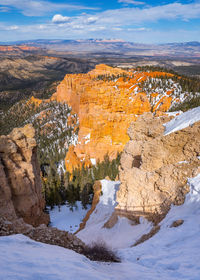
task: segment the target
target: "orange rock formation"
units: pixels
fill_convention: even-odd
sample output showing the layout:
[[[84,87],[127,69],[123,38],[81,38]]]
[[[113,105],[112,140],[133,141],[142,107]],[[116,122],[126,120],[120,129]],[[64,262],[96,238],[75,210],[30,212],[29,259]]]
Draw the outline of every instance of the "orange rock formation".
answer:
[[[117,152],[121,152],[129,139],[126,132],[131,122],[136,120],[137,116],[150,111],[167,111],[171,104],[173,91],[167,92],[165,96],[161,96],[157,93],[152,92],[152,94],[148,96],[140,87],[142,81],[144,81],[149,77],[156,77],[167,76],[171,78],[172,74],[160,72],[147,72],[127,71],[117,68],[113,68],[103,64],[97,65],[95,69],[86,74],[72,74],[66,75],[64,79],[57,88],[57,92],[50,98],[59,102],[66,102],[72,107],[72,111],[78,115],[79,119],[79,125],[78,144],[74,147],[69,149],[66,159],[66,168],[70,171],[74,168],[79,166],[86,158],[103,160],[105,154],[108,153],[111,159],[116,157]]]
[[[28,99],[27,105],[36,104],[34,105],[39,106],[42,102],[42,100],[34,97],[33,95],[29,100]]]
[[[35,51],[39,49],[38,47],[24,45],[18,46],[13,46],[9,45],[5,46],[4,45],[0,46],[0,52],[12,52],[21,50],[24,51]]]

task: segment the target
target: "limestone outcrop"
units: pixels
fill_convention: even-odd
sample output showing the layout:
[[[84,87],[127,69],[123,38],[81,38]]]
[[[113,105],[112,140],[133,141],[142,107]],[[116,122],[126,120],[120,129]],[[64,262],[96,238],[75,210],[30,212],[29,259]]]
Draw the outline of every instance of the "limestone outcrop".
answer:
[[[119,178],[121,182],[120,188],[117,194],[117,200],[118,204],[116,208],[116,214],[125,216],[137,222],[140,216],[143,216],[157,224],[166,214],[169,211],[171,204],[179,205],[184,203],[185,196],[189,189],[187,182],[188,178],[196,176],[200,171],[200,160],[197,158],[200,154],[200,122],[196,122],[195,124],[184,129],[165,136],[163,135],[164,129],[163,123],[168,120],[165,118],[156,118],[150,113],[146,113],[138,118],[136,122],[132,123],[128,131],[130,140],[126,145],[122,154],[121,161],[121,165]]]
[[[128,71],[118,68],[113,68],[103,64],[95,66],[97,67],[86,74],[74,74],[66,75],[64,80],[60,83],[55,94],[50,98],[59,102],[65,102],[71,106],[73,112],[77,114],[79,121],[78,143],[76,143],[75,147],[70,149],[66,157],[66,169],[70,171],[84,162],[88,157],[92,161],[103,160],[106,153],[108,153],[111,159],[115,158],[118,152],[122,151],[129,138],[127,134],[127,130],[131,123],[137,119],[137,116],[147,112],[153,111],[158,113],[167,111],[176,98],[173,94],[173,90],[168,90],[163,94],[150,90],[150,93],[144,92],[142,88],[142,83],[148,79],[156,79],[162,77],[166,77],[170,78],[173,74],[161,72],[150,72]]]
[[[15,128],[9,135],[0,137],[0,216],[10,221],[14,220],[18,218],[23,218],[24,222],[36,226],[49,223],[49,216],[44,212],[45,202],[42,194],[42,190],[40,174],[40,170],[37,159],[37,147],[35,139],[35,130],[31,125],[27,125],[22,128]]]

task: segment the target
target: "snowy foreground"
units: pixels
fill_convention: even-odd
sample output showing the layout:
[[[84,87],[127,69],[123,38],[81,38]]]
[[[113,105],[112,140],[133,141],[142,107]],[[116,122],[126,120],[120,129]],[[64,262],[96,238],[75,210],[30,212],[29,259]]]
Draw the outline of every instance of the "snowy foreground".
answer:
[[[200,280],[200,218],[200,174],[196,177],[189,180],[191,191],[187,196],[184,204],[180,206],[173,206],[166,217],[161,223],[161,230],[153,237],[142,244],[132,248],[120,249],[117,251],[122,260],[122,263],[108,264],[104,263],[92,262],[85,257],[67,249],[59,247],[36,242],[22,235],[17,235],[0,238],[0,279],[5,280],[34,280],[38,279],[43,280],[77,280],[81,279],[94,280],[96,279],[105,280],[117,279],[122,280],[131,280],[138,279],[151,280],[162,279],[166,280],[171,279],[178,280],[176,279]],[[173,221],[179,219],[183,219],[184,223],[180,226],[176,228],[169,228]]]
[[[16,235],[5,237],[0,237],[0,279],[5,280],[80,280],[84,279],[91,280],[155,280],[159,279],[168,280],[200,280],[200,274],[200,174],[194,178],[189,179],[190,191],[186,196],[185,203],[180,206],[172,206],[166,217],[160,224],[160,231],[151,238],[143,243],[135,247],[131,247],[134,242],[145,233],[149,232],[152,227],[151,223],[147,222],[145,219],[141,219],[141,223],[137,226],[131,225],[129,221],[125,218],[120,218],[114,227],[111,229],[102,228],[104,224],[111,216],[116,203],[116,192],[119,187],[119,182],[113,182],[102,179],[102,189],[103,193],[95,210],[91,215],[84,229],[78,233],[78,237],[88,244],[95,242],[104,242],[110,247],[115,249],[122,262],[110,264],[106,263],[92,262],[85,257],[70,250],[55,246],[45,244],[34,241],[22,235]],[[65,229],[70,228],[73,232],[77,227],[77,223],[82,219],[83,211],[78,204],[78,210],[71,213],[63,206],[60,213],[56,208],[51,214],[52,225]],[[166,125],[166,134],[171,133],[192,124],[200,119],[200,106],[177,117]],[[178,227],[171,227],[173,222],[181,219],[185,222]],[[66,219],[66,215],[72,214],[71,218]]]

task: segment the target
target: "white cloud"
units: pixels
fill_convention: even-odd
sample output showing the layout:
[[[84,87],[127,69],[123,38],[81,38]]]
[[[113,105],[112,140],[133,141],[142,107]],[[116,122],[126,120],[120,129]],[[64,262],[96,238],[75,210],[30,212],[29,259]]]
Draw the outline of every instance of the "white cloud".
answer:
[[[19,26],[15,25],[10,25],[10,26],[6,24],[2,23],[0,23],[0,30],[3,31],[15,31],[19,29]]]
[[[98,19],[98,17],[92,16],[90,18],[89,16],[86,20],[86,24],[87,23],[91,24],[96,22]]]
[[[26,26],[24,25],[18,26],[18,29],[12,30],[7,26],[0,24],[0,33],[1,41],[8,41],[36,39],[40,38],[47,39],[67,39],[65,38],[74,39],[101,38],[120,38],[126,41],[130,41],[146,43],[162,43],[173,42],[194,41],[200,38],[200,31],[197,26],[197,29],[192,31],[181,29],[176,29],[164,31],[165,30],[156,30],[144,27],[132,28],[126,28],[114,26],[115,27],[109,27],[101,25],[87,25],[75,24],[71,21],[70,23],[64,24],[60,28],[59,24],[52,24],[54,23],[32,25]]]
[[[150,29],[149,28],[141,27],[139,28],[128,28],[127,31],[139,32],[144,31],[150,31]]]
[[[10,9],[9,8],[5,6],[6,7],[0,7],[0,12],[2,12],[6,13],[10,11]]]
[[[70,38],[74,39],[85,38],[112,38],[121,38],[125,40],[145,42],[158,42],[173,41],[174,36],[177,32],[177,36],[181,42],[181,36],[185,36],[183,40],[198,40],[200,37],[200,32],[198,25],[192,30],[178,34],[180,31],[176,26],[176,20],[183,21],[189,21],[193,19],[200,19],[200,3],[196,2],[187,4],[175,3],[155,6],[153,7],[128,7],[119,9],[107,10],[102,12],[82,13],[81,10],[78,16],[67,17],[55,12],[51,21],[44,23],[29,25],[19,25],[16,34],[10,30],[9,32],[3,34],[1,38],[8,38],[12,32],[14,37],[19,37],[14,39],[53,38]],[[166,32],[159,23],[160,20],[170,21],[175,23],[173,29],[169,31],[167,36]],[[158,22],[157,26],[152,29],[150,24],[153,22]],[[2,29],[0,25],[1,31],[6,30],[4,25]],[[10,0],[0,0],[5,2]]]
[[[28,16],[42,16],[48,14],[49,12],[53,12],[67,10],[95,10],[94,8],[86,7],[88,6],[79,5],[55,3],[49,2],[51,1],[37,0],[0,0],[0,5],[3,6],[13,7],[19,10],[23,15]]]
[[[129,4],[140,5],[144,5],[145,3],[146,2],[131,0],[118,0],[118,3]]]
[[[183,4],[179,3],[174,3],[166,5],[152,7],[140,8],[125,8],[112,10],[108,10],[101,13],[96,14],[99,18],[98,22],[101,24],[124,25],[130,25],[143,23],[148,22],[155,22],[159,20],[174,20],[178,19],[183,20],[188,20],[198,18],[200,18],[200,3]]]
[[[125,30],[129,27],[129,30],[137,28],[145,28],[142,25],[154,22],[158,22],[160,20],[165,20],[170,21],[179,20],[184,21],[199,18],[200,12],[200,3],[187,4],[175,3],[160,6],[140,8],[136,7],[132,8],[124,8],[118,9],[108,10],[101,12],[96,13],[92,15],[86,14],[82,14],[77,17],[71,17],[70,20],[71,27],[73,28],[73,25],[78,26],[85,26],[86,31],[90,29],[89,25],[92,25],[93,29],[101,27],[108,30],[114,27],[116,31],[118,27]],[[65,22],[70,22],[67,18]]]
[[[75,24],[74,26],[74,23],[71,27],[72,29],[79,30],[83,29],[86,27],[83,25]]]
[[[123,29],[124,28],[117,27],[113,27],[112,30],[117,31],[122,31]]]
[[[8,27],[7,30],[18,30],[20,28],[16,25],[15,25]]]
[[[92,27],[88,30],[91,32],[102,31],[108,29],[104,26],[95,26],[97,27]]]
[[[59,15],[61,14],[57,14],[53,16],[52,21],[54,23],[65,23],[70,21],[70,17]]]

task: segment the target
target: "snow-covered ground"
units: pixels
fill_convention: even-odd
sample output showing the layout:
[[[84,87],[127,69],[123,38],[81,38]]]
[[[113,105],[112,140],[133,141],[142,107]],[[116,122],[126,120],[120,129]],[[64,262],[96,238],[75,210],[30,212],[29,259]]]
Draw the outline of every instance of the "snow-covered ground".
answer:
[[[85,228],[76,235],[87,244],[98,243],[105,243],[109,247],[113,249],[126,248],[134,244],[140,237],[142,235],[149,232],[152,228],[152,224],[143,218],[140,219],[140,225],[132,225],[130,220],[124,217],[119,217],[117,222],[113,228],[109,229],[104,227],[104,224],[108,221],[112,214],[116,205],[116,193],[119,188],[120,182],[116,182],[107,180],[102,180],[102,194],[99,202],[95,210],[90,217],[86,224]],[[65,205],[61,206],[60,209],[56,206],[54,209],[49,211],[51,223],[50,225],[59,229],[68,231],[72,233],[76,232],[78,230],[79,226],[86,214],[89,208],[87,210],[82,208],[81,201],[76,202],[77,208],[73,208],[73,212],[71,211],[69,206]]]
[[[190,192],[186,197],[185,203],[180,206],[172,206],[171,209],[165,219],[160,223],[161,227],[160,231],[150,239],[142,244],[133,248],[127,249],[120,252],[123,259],[129,261],[136,256],[139,257],[138,264],[142,265],[160,272],[162,279],[188,279],[195,280],[200,279],[200,219],[200,173],[198,176],[189,180],[190,188]],[[185,222],[181,226],[172,228],[170,227],[173,222],[180,219],[181,219]]]
[[[57,227],[59,229],[68,231],[72,233],[76,232],[78,230],[79,226],[86,214],[89,209],[83,209],[82,205],[80,201],[77,201],[76,204],[77,207],[73,207],[73,211],[70,210],[70,206],[66,205],[64,205],[60,206],[60,211],[58,206],[56,206],[51,210],[49,211],[51,224],[49,224],[53,227]]]
[[[5,237],[0,237],[0,279],[5,280],[64,280],[86,280],[125,280],[141,279],[148,280],[155,280],[159,279],[170,280],[199,280],[200,278],[200,180],[200,174],[196,177],[189,180],[191,191],[186,197],[185,203],[180,206],[173,206],[166,217],[161,223],[161,229],[155,236],[143,243],[135,247],[122,249],[118,250],[118,254],[121,256],[122,262],[120,263],[111,264],[92,262],[85,257],[67,249],[59,247],[36,242],[22,235],[16,235]],[[183,219],[184,223],[180,226],[176,228],[171,228],[170,226],[176,219]]]
[[[132,245],[144,234],[149,232],[152,228],[152,224],[146,220],[141,218],[141,223],[138,225],[132,225],[130,220],[124,217],[119,217],[117,222],[113,228],[109,229],[104,227],[104,224],[108,221],[112,214],[116,205],[116,193],[119,188],[120,182],[109,181],[107,180],[102,180],[102,194],[94,212],[91,215],[88,221],[87,221],[85,229],[82,230],[76,235],[87,244],[96,243],[105,243],[109,247],[113,249],[126,248]]]
[[[184,113],[176,117],[169,122],[165,124],[164,123],[165,129],[165,135],[169,134],[176,131],[183,129],[191,125],[192,125],[196,122],[200,120],[200,107],[197,107]]]
[[[125,218],[120,218],[115,226],[111,229],[101,228],[112,214],[116,203],[116,192],[119,186],[119,182],[113,182],[102,179],[102,189],[103,193],[97,206],[87,223],[85,229],[78,233],[78,236],[88,243],[95,241],[104,241],[109,246],[117,250],[117,254],[121,257],[121,263],[115,263],[109,264],[90,261],[85,257],[67,249],[59,247],[36,242],[22,235],[16,235],[5,237],[0,237],[0,279],[5,280],[76,280],[106,280],[131,280],[135,279],[148,280],[155,280],[159,279],[168,280],[200,280],[200,275],[200,174],[194,178],[189,179],[190,191],[186,196],[184,204],[180,206],[172,206],[166,217],[160,224],[161,227],[158,233],[148,240],[141,244],[135,247],[130,247],[131,244],[146,232],[150,231],[152,224],[142,219],[140,225],[134,226]],[[166,134],[171,133],[192,124],[200,119],[200,107],[182,114],[166,124]],[[51,212],[52,225],[60,227],[67,224],[75,226],[81,217],[78,209],[78,218],[69,218],[64,221],[67,212],[71,217],[72,212],[63,208],[59,213],[55,208],[54,219]],[[184,220],[183,224],[178,227],[171,227],[172,223],[177,220]]]

